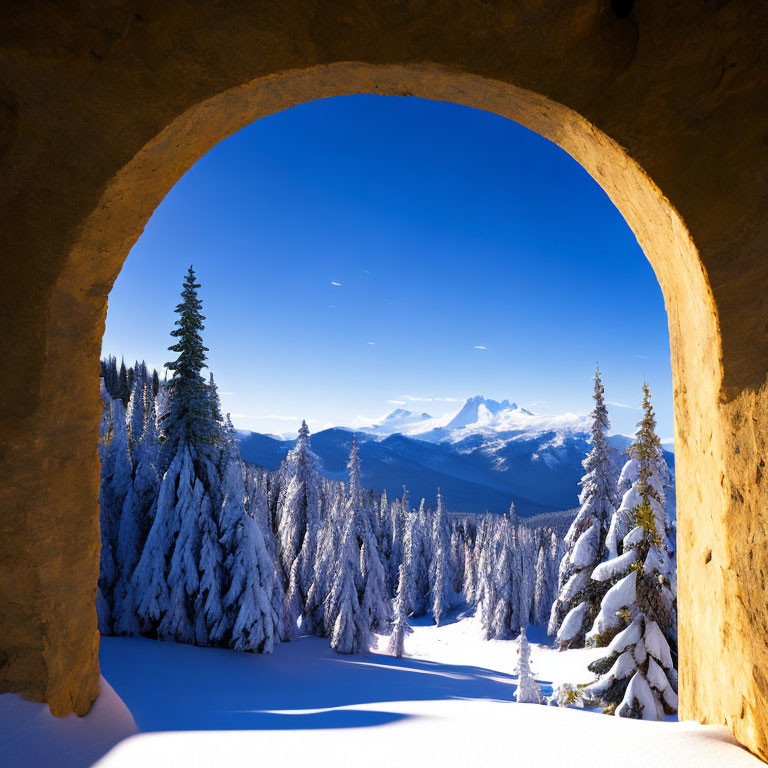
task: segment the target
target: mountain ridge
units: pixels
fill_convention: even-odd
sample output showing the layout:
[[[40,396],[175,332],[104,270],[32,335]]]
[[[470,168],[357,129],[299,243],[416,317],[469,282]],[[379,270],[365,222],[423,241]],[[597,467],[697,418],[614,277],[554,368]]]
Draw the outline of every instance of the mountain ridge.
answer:
[[[507,400],[499,402],[477,396],[468,400],[456,415],[464,413],[453,428],[448,428],[455,416],[439,427],[430,424],[431,416],[398,409],[379,423],[356,430],[360,447],[363,485],[380,491],[386,490],[391,499],[402,494],[402,485],[407,486],[413,500],[425,498],[432,504],[439,485],[448,510],[459,513],[505,513],[513,501],[519,516],[524,517],[571,509],[578,504],[579,481],[584,472],[581,462],[591,446],[586,419],[572,414],[556,417],[539,417]],[[321,473],[332,479],[344,479],[353,430],[342,427],[334,427],[312,434],[312,448],[320,459]],[[243,460],[275,470],[295,442],[290,439],[278,439],[255,432],[237,431]],[[632,439],[622,435],[609,436],[617,468],[623,463],[622,452]],[[395,428],[404,423],[418,433],[403,433]],[[670,467],[674,468],[674,455],[664,452]],[[393,432],[382,429],[390,415]]]

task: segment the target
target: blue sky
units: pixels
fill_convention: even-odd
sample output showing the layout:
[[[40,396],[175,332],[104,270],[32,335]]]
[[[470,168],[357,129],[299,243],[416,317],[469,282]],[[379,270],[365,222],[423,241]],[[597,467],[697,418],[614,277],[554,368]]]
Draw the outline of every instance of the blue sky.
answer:
[[[167,359],[175,307],[186,266],[193,262],[202,286],[209,362],[221,390],[223,405],[238,427],[274,433],[292,432],[304,417],[315,431],[331,424],[352,426],[401,406],[438,415],[458,408],[458,401],[475,394],[510,399],[540,414],[589,411],[592,376],[596,360],[602,368],[615,432],[633,433],[644,375],[651,385],[663,440],[673,436],[672,392],[667,319],[659,284],[628,226],[602,190],[575,161],[547,140],[500,116],[456,105],[407,97],[349,96],[311,102],[259,120],[216,146],[190,169],[159,206],[130,254],[110,296],[103,351],[160,367]]]

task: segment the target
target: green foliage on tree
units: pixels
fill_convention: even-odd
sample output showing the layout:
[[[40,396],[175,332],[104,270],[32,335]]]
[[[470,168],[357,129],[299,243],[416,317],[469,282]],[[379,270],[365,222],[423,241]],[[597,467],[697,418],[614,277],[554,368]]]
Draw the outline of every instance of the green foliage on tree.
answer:
[[[200,372],[205,365],[207,348],[203,344],[202,334],[204,317],[201,312],[202,304],[197,292],[200,287],[191,265],[184,280],[180,302],[175,309],[178,317],[171,335],[179,341],[168,348],[179,356],[164,366],[173,373],[168,385],[169,406],[163,418],[164,453],[173,452],[182,441],[189,444],[214,442],[217,436],[216,426],[212,418],[209,387]]]

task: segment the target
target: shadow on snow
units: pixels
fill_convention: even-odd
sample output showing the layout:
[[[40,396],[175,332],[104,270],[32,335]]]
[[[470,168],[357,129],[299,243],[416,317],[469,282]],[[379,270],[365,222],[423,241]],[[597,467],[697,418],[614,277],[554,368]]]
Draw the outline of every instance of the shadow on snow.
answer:
[[[515,688],[513,675],[474,666],[442,664],[423,660],[379,655],[341,656],[330,650],[327,639],[305,637],[296,642],[280,644],[272,655],[257,655],[222,649],[203,648],[139,638],[102,638],[100,652],[102,673],[132,713],[140,731],[306,729],[366,727],[390,723],[409,716],[401,713],[344,708],[386,702],[467,699],[513,701]],[[542,684],[545,694],[550,686]]]

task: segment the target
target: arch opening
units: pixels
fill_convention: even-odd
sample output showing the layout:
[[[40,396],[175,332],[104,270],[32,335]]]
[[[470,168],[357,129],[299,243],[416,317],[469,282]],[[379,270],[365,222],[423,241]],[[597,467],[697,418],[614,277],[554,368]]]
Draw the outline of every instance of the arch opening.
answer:
[[[580,163],[606,192],[630,226],[659,279],[668,312],[674,385],[680,526],[680,582],[681,714],[708,722],[726,721],[755,750],[766,743],[759,701],[745,703],[740,691],[762,686],[759,663],[765,653],[749,643],[745,652],[754,662],[740,671],[726,663],[723,678],[710,681],[696,670],[697,659],[724,660],[721,632],[728,632],[721,605],[738,592],[737,569],[723,572],[709,596],[702,591],[713,563],[732,564],[736,539],[720,538],[731,492],[718,459],[727,450],[724,426],[744,409],[737,392],[724,387],[723,345],[717,306],[697,249],[681,216],[639,165],[616,142],[571,109],[513,85],[435,66],[376,66],[352,61],[265,76],[198,102],[178,115],[141,147],[121,146],[119,168],[92,194],[89,212],[73,212],[80,223],[65,247],[66,255],[52,270],[51,288],[45,296],[47,332],[34,359],[40,370],[34,416],[41,432],[32,452],[46,457],[45,465],[56,468],[44,491],[68,499],[54,516],[57,521],[72,512],[73,540],[29,590],[29,601],[11,617],[19,632],[9,634],[9,647],[30,649],[8,674],[8,688],[50,702],[55,713],[86,712],[95,695],[97,678],[95,615],[88,584],[95,584],[97,556],[96,507],[84,513],[80,505],[98,497],[98,467],[95,454],[87,467],[79,466],[99,422],[98,393],[74,409],[67,424],[55,424],[54,407],[75,402],[73,395],[97,365],[106,312],[106,298],[124,260],[157,205],[180,176],[217,142],[258,118],[311,99],[353,93],[405,94],[472,106],[507,117],[554,142]],[[753,597],[733,632],[746,636],[760,600]],[[72,428],[83,433],[83,444],[62,452]],[[67,384],[54,394],[53,373],[64,374]],[[25,478],[22,466],[10,464],[7,471]],[[72,564],[72,551],[89,553],[84,560]],[[688,514],[686,510],[705,507],[708,514]],[[43,631],[37,612],[47,616]],[[78,353],[73,355],[73,339],[78,339]]]
[[[144,239],[139,243],[146,243],[148,238],[150,241],[154,240],[157,251],[156,256],[161,259],[165,254],[164,251],[164,246],[160,246],[158,241],[162,242],[164,239],[167,242],[166,238],[162,235],[158,233],[163,232],[166,236],[170,234],[169,230],[172,226],[176,230],[178,230],[185,226],[185,224],[189,221],[190,217],[203,219],[207,219],[206,220],[206,224],[197,224],[193,225],[193,230],[198,233],[196,238],[196,235],[189,236],[185,232],[184,237],[179,243],[174,238],[173,243],[174,243],[173,247],[176,249],[181,251],[186,254],[187,250],[186,249],[191,246],[192,250],[197,254],[200,254],[200,256],[189,257],[185,260],[177,261],[175,271],[172,277],[167,276],[169,274],[166,270],[166,280],[172,281],[174,290],[172,295],[175,297],[175,290],[177,286],[178,280],[178,275],[182,274],[184,271],[186,263],[191,260],[195,262],[196,267],[198,270],[198,275],[207,274],[209,280],[212,277],[211,272],[213,268],[210,264],[206,265],[205,261],[203,261],[203,267],[201,271],[199,262],[198,264],[198,259],[204,253],[206,249],[206,245],[200,246],[197,245],[197,238],[203,239],[200,237],[204,231],[212,226],[213,221],[217,222],[213,226],[215,227],[217,232],[226,233],[226,223],[222,227],[222,222],[230,221],[234,222],[237,218],[237,214],[233,215],[231,219],[228,217],[220,218],[221,215],[220,210],[225,209],[229,207],[227,204],[220,200],[217,201],[216,208],[216,213],[213,214],[211,219],[208,220],[201,209],[199,209],[195,212],[186,209],[186,205],[190,203],[197,202],[196,199],[197,198],[203,199],[204,195],[206,199],[212,194],[216,194],[219,198],[221,194],[220,190],[222,189],[221,178],[218,179],[219,183],[216,183],[216,177],[211,178],[211,177],[207,175],[205,171],[201,171],[200,165],[203,163],[197,166],[195,170],[191,176],[197,179],[197,185],[193,182],[188,183],[186,187],[186,194],[182,194],[179,187],[175,188],[173,192],[170,193],[169,198],[173,198],[173,202],[171,206],[170,205],[170,210],[177,213],[169,213],[169,209],[165,207],[158,209],[152,224],[153,229],[149,232],[145,232]],[[215,348],[220,344],[225,344],[233,345],[231,344],[237,345],[237,341],[232,339],[228,332],[226,342],[224,342],[220,334],[218,337],[219,339],[218,343],[215,341],[210,341],[211,337],[207,332],[205,340],[209,347],[210,345],[212,358],[210,367],[212,371],[216,372],[216,377],[220,387],[224,389],[231,389],[233,388],[239,392],[242,392],[242,388],[245,386],[242,379],[240,381],[237,385],[233,386],[233,383],[231,377],[231,372],[229,379],[219,378],[224,368],[215,362],[213,358],[218,350]],[[261,277],[263,276],[255,272],[251,273],[245,272],[246,273],[240,272],[238,274],[238,280],[250,282],[253,287],[255,291],[255,295],[259,293],[258,288],[267,288],[267,291],[275,291],[279,293],[283,293],[276,286],[275,276],[273,271],[269,271],[267,267],[267,271],[269,272],[268,276]],[[257,210],[261,213],[254,218],[258,218],[259,222],[259,225],[254,227],[252,237],[255,235],[255,239],[251,241],[254,245],[258,244],[257,251],[262,254],[262,258],[267,258],[273,251],[280,252],[280,247],[275,245],[276,241],[274,239],[270,239],[270,234],[272,233],[266,235],[266,239],[267,243],[273,245],[269,245],[265,248],[263,244],[258,239],[262,230],[262,227],[264,227],[263,220],[263,214],[261,211],[261,206],[257,205],[256,211]],[[303,276],[295,279],[292,282],[292,286],[290,303],[295,306],[294,302],[296,302],[297,298],[302,295],[301,292],[301,283],[311,279],[304,277],[303,272],[307,265],[304,263],[295,263],[293,259],[291,259],[291,275],[294,276],[298,274]],[[254,314],[252,321],[254,324],[254,328],[258,328],[258,334],[259,336],[263,335],[264,331],[262,327],[263,318],[265,313],[265,311],[268,316],[270,313],[275,311],[275,307],[270,305],[268,310],[261,305],[265,298],[261,297],[258,301],[256,305],[253,310]],[[415,505],[418,506],[418,500],[423,496],[429,496],[428,505],[432,506],[434,502],[432,499],[433,493],[435,489],[431,486],[426,489],[421,489],[415,488],[412,484],[412,478],[407,478],[403,477],[399,479],[403,482],[409,481],[405,484],[407,484],[410,490],[411,495],[415,497]],[[248,157],[248,160],[256,159],[251,155],[250,157],[250,153],[246,154],[248,145],[241,142],[229,142],[227,147],[226,156],[230,158],[235,154],[239,154],[244,162]],[[581,470],[580,460],[583,458],[583,451],[579,456],[579,460],[577,464],[579,470],[574,477],[570,478],[570,488],[572,492],[572,497],[566,502],[561,502],[563,509],[572,507],[576,502],[576,491],[578,479],[583,473]],[[254,373],[254,380],[260,375],[276,376],[285,378],[285,372],[280,369],[279,365],[276,367],[273,359],[268,355],[261,354],[259,359],[266,360],[270,360],[270,372],[267,374],[265,370],[263,371],[260,365],[258,369],[259,373]],[[216,315],[222,311],[220,305],[217,309],[213,309],[211,304],[206,303],[204,309],[207,319],[207,324],[209,324],[209,333],[214,323],[220,326],[220,318],[218,324],[217,322]],[[457,508],[454,506],[455,498],[452,497],[451,493],[451,489],[444,487],[441,481],[440,485],[443,494],[444,502],[447,507],[453,511]],[[143,270],[141,267],[137,267],[134,262],[133,268],[134,276],[137,272],[140,274],[148,274],[152,267],[156,262],[155,260],[148,261],[145,256],[142,264]],[[626,253],[623,251],[619,254],[616,255],[616,260],[619,261],[621,257],[626,256],[628,261],[630,256],[639,260],[638,261],[642,259],[642,255],[635,246],[632,250],[626,249],[630,252]],[[224,273],[225,275],[228,271],[231,279],[232,271],[232,265],[227,263],[226,256],[223,264],[217,263],[215,268],[217,272]],[[514,143],[516,138],[519,142],[523,138],[524,134],[527,135],[527,132],[522,130],[515,126],[517,132],[506,136],[506,137],[510,143]],[[635,413],[632,413],[631,418],[625,419],[624,429],[618,430],[627,432],[634,431],[634,424],[636,420]],[[482,256],[479,262],[476,255],[472,261],[473,272],[475,270],[483,271],[490,265],[482,263]],[[154,362],[155,361],[167,358],[163,357],[158,357],[158,352],[162,355],[165,351],[165,344],[160,344],[161,349],[155,349],[154,353],[150,359]],[[292,347],[294,354],[301,357],[306,350],[300,344],[296,344],[292,339],[293,342]],[[216,239],[217,245],[217,249],[226,251],[227,247],[226,239],[228,235],[224,234],[223,243],[221,238],[217,237]],[[305,219],[306,213],[301,210],[300,204],[297,204],[295,213],[297,221],[304,221]],[[131,260],[137,260],[142,258],[139,254],[146,253],[147,247],[145,244],[144,247],[139,249],[139,253],[133,253],[129,258],[129,263],[131,263]],[[603,218],[608,218],[610,214],[615,214],[615,211],[611,210],[609,214],[605,209],[609,209],[612,207],[604,201],[604,206],[600,208],[600,212],[604,214]],[[286,159],[280,154],[278,147],[276,152],[277,156],[273,162],[279,166],[282,166]],[[217,193],[210,192],[207,194],[203,191],[202,193],[199,189],[201,176],[205,175],[207,184],[202,185],[203,190],[217,190]],[[400,486],[396,484],[395,486],[386,487],[389,493],[391,499],[396,497],[395,491],[400,491]],[[139,301],[146,296],[148,301],[157,301],[157,299],[152,299],[148,297],[142,289],[142,297],[134,296],[133,306],[137,306]],[[141,355],[142,351],[141,347],[138,348],[134,347],[130,352],[128,356],[129,360],[132,360],[134,357],[134,351],[138,353],[138,359],[141,359]],[[640,375],[636,373],[636,379],[633,383],[632,391],[632,395],[634,396],[637,394],[635,390],[639,387],[639,383],[641,379]],[[530,514],[531,510],[520,506],[520,501],[518,498],[518,503],[517,512],[522,515],[526,515]],[[295,411],[289,411],[298,413],[307,414],[311,416],[315,416],[316,415],[315,411],[310,408],[304,410],[300,409]],[[518,321],[518,325],[519,325],[521,317],[525,316],[519,314],[515,315],[514,309],[508,314],[514,326],[514,319],[516,318]],[[568,168],[573,170],[572,168],[572,164],[567,162],[565,158],[560,157],[560,153],[558,151],[556,156],[559,162],[563,164],[568,166]],[[105,350],[116,351],[120,349],[120,347],[115,345],[114,336],[111,345],[106,345]],[[319,254],[323,254],[324,250],[323,245],[328,247],[328,243],[323,244],[322,239],[317,245],[317,249],[316,249]],[[560,211],[557,211],[551,214],[551,221],[555,223],[562,214]],[[372,487],[381,488],[381,484],[370,479],[367,483],[367,487]],[[507,382],[509,389],[507,393],[515,396],[517,400],[517,394],[516,390],[513,386],[509,386],[511,382]],[[237,230],[238,235],[235,235],[233,239],[235,243],[240,243],[243,239],[240,230]],[[165,318],[161,321],[155,320],[155,327],[158,329],[165,327]],[[381,263],[374,267],[366,262],[365,266],[372,266],[377,274],[381,274],[382,266]],[[582,384],[586,385],[589,375],[593,372],[590,370],[582,377],[585,381],[579,381],[580,388]],[[236,189],[242,189],[241,183],[243,183],[238,179],[231,179]],[[494,279],[508,280],[511,276],[511,274],[505,276],[497,274],[494,274]],[[288,183],[289,187],[292,181],[295,185],[299,180],[300,176],[297,173],[296,176],[292,176]],[[274,327],[270,330],[265,331],[268,335],[273,334],[279,336],[280,332]],[[367,457],[363,455],[362,457],[363,469],[365,470],[370,469],[370,465],[366,466],[367,462]],[[252,455],[249,455],[249,459],[257,464],[261,464],[263,467],[264,462],[258,458],[252,458]],[[442,324],[439,318],[435,318],[434,316],[430,316],[431,318],[431,322],[436,322],[442,331]],[[662,356],[667,356],[668,361],[668,357],[666,339],[665,339],[663,343],[664,351]],[[548,291],[549,286],[548,286],[542,290],[542,299],[546,299]],[[236,295],[228,298],[228,303],[236,303],[238,299],[237,299]],[[508,500],[507,498],[505,508],[494,510],[501,513],[506,512],[506,509],[508,509]],[[348,274],[343,277],[339,275],[340,279],[342,279],[345,286],[348,286],[347,279],[349,275]],[[268,399],[266,399],[262,394],[262,403],[269,403],[270,407],[274,404]],[[329,272],[329,274],[333,272],[333,268],[325,264],[324,270]],[[269,143],[264,144],[264,151],[268,153],[271,149]],[[527,142],[526,146],[529,146],[534,143],[534,137],[528,136],[529,145]],[[616,396],[615,392],[611,392],[612,388],[610,382],[608,386],[609,392],[609,396]],[[451,301],[457,297],[455,296],[451,296],[449,293],[446,297],[446,301],[453,302]],[[535,142],[539,145],[544,145],[545,143],[538,138],[540,137],[535,137]],[[508,261],[516,262],[514,257],[511,252],[508,256]],[[532,204],[532,207],[536,207],[538,203],[538,205],[544,206],[541,200],[537,200],[537,202]],[[322,394],[311,399],[315,402],[322,399]],[[614,427],[618,425],[615,424],[616,411],[613,411],[611,418],[614,420]],[[254,132],[254,128],[259,125],[258,123],[246,130],[248,130],[252,133]],[[166,302],[169,306],[175,303],[175,298],[172,302],[169,298]],[[649,272],[646,264],[642,264],[643,269],[645,273]],[[446,199],[450,196],[448,194],[445,199],[437,203],[438,207],[442,203],[444,204]],[[658,407],[658,396],[659,392],[655,390],[656,395],[655,402]],[[409,148],[404,145],[403,149],[406,154],[409,154]],[[375,171],[379,169],[373,169],[374,178],[378,178],[378,174]],[[334,466],[334,470],[339,470],[343,471],[343,467]],[[428,102],[426,102],[423,107],[424,109],[428,106],[433,106]],[[468,114],[473,114],[468,110],[462,110],[461,112]],[[497,121],[493,124],[505,124],[505,121]],[[195,189],[197,186],[197,191],[190,194],[190,188]],[[485,119],[490,122],[490,115],[484,115]],[[601,194],[596,191],[596,195],[601,199],[603,198],[602,194]],[[503,304],[497,296],[494,301],[497,303],[501,303]],[[272,183],[278,184],[278,179],[271,179]],[[288,425],[283,425],[282,429],[286,431],[288,430]],[[518,182],[518,184],[522,186],[526,186],[526,182]],[[421,283],[426,287],[427,283],[423,279],[423,275]],[[637,302],[634,306],[643,306],[642,302]],[[592,363],[591,358],[587,367],[591,369]],[[530,405],[531,403],[524,399],[522,403]],[[574,287],[571,283],[570,290],[574,290],[578,291],[580,289],[574,289]],[[206,288],[205,283],[207,282],[205,278],[201,279],[204,284],[204,288]],[[585,184],[584,187],[593,187],[594,185],[590,183],[589,185]],[[283,237],[290,238],[290,233],[286,233]],[[615,230],[612,229],[611,231],[614,236],[614,239],[619,239],[615,237]],[[208,171],[210,174],[211,163],[208,163]],[[509,201],[505,200],[504,203],[509,208]],[[602,218],[595,213],[594,218],[597,219]],[[576,253],[579,253],[579,245],[576,245]],[[346,453],[350,452],[349,451],[349,447],[345,443],[346,447]],[[523,150],[518,149],[517,152],[518,154],[522,154]],[[611,217],[612,222],[614,218],[619,219],[618,215]],[[305,163],[306,162],[303,158],[297,161],[300,165],[303,159]],[[229,195],[233,198],[237,196],[230,192]],[[600,360],[603,361],[603,351],[600,355]],[[609,364],[606,368],[610,371],[612,366]],[[472,179],[476,184],[480,181],[477,179]],[[153,282],[156,282],[158,278],[153,276]],[[325,466],[326,455],[322,457]],[[658,310],[659,309],[658,305],[654,305],[654,309]],[[263,203],[263,199],[260,194],[257,199],[261,198],[261,202]],[[105,670],[105,674],[111,682],[111,678],[107,674]],[[406,105],[401,102],[400,104],[404,109]],[[129,321],[123,320],[123,323],[127,325]],[[235,421],[236,426],[243,426],[237,423],[237,419]],[[488,197],[493,197],[492,193],[485,196]],[[288,246],[286,250],[290,253],[290,246]],[[114,311],[114,307],[110,306],[110,311]],[[347,424],[350,422],[336,422],[343,424]],[[274,466],[270,466],[271,469],[276,469],[276,465]],[[335,150],[341,155],[343,151]],[[184,213],[180,214],[178,212],[184,209]],[[241,345],[243,343],[244,339],[241,338],[240,341]],[[204,290],[203,295],[205,296],[208,292]],[[264,182],[260,181],[260,185],[264,186]],[[626,230],[626,227],[622,223],[622,228]],[[280,271],[279,267],[276,271],[279,275]],[[432,361],[433,363],[436,356],[434,356],[433,354]],[[585,397],[589,394],[585,389]],[[328,117],[328,113],[323,116],[327,119]],[[267,137],[267,143],[269,140],[270,132]],[[586,256],[581,256],[582,259],[586,260]],[[385,101],[387,100],[381,99],[376,99],[379,101]],[[298,285],[293,286],[293,282],[298,283]],[[229,410],[226,406],[223,410],[225,411]],[[281,427],[275,427],[278,432]],[[425,256],[426,260],[429,260],[429,256]],[[496,347],[498,346],[495,343],[491,346]],[[627,299],[625,294],[624,299],[625,303]],[[285,127],[286,123],[284,122],[281,124]],[[538,275],[539,279],[543,277],[542,275]],[[291,426],[298,426],[298,421],[297,423]],[[450,123],[450,118],[445,121]],[[663,314],[659,312],[658,314],[663,317]],[[330,115],[334,115],[334,113],[330,111]],[[232,144],[239,148],[233,148]],[[551,149],[552,153],[554,154],[555,150]],[[583,234],[580,242],[583,242]],[[331,288],[327,290],[339,290]],[[579,255],[576,258],[577,262],[579,259]],[[283,410],[282,413],[289,412],[284,410]],[[213,331],[213,334],[216,335],[216,331]],[[343,348],[346,349],[346,345],[343,345]],[[581,174],[581,169],[578,169],[580,174]],[[278,218],[283,218],[279,215],[278,213]],[[546,252],[546,248],[541,250],[544,250],[542,251]],[[408,389],[403,391],[413,391]],[[427,406],[423,406],[431,408],[433,406]],[[539,669],[537,671],[541,672],[543,670]],[[567,178],[571,179],[570,174]],[[124,334],[123,339],[127,338]],[[427,366],[431,363],[426,362]],[[226,405],[226,398],[223,398],[225,402]],[[313,426],[313,431],[315,431],[314,424]],[[288,123],[286,124],[289,126],[292,124]],[[552,161],[552,165],[554,166],[554,161]],[[472,181],[469,181],[470,185],[472,184]],[[273,215],[276,211],[273,209]],[[267,227],[269,230],[269,226],[267,223]],[[575,299],[574,301],[574,309],[575,307]],[[228,326],[232,325],[228,322]],[[225,395],[232,393],[224,393]],[[181,182],[182,185],[186,182]],[[237,210],[240,210],[239,205]],[[611,294],[606,293],[606,296]],[[269,183],[267,180],[267,187]],[[119,354],[118,356],[118,363],[119,361]],[[388,100],[392,102],[392,99]],[[385,112],[382,109],[381,112]],[[416,114],[422,114],[421,112]],[[511,130],[511,127],[507,130]],[[417,145],[414,145],[414,149]],[[549,155],[546,157],[549,159]],[[171,201],[167,199],[169,203]],[[332,205],[328,207],[334,207]],[[652,275],[650,279],[653,279]],[[635,398],[637,398],[633,397],[633,402]],[[589,410],[587,407],[585,410]],[[317,429],[321,429],[318,426]],[[119,687],[117,691],[120,691]],[[573,175],[576,176],[575,172]],[[584,291],[583,287],[581,290]],[[275,206],[278,208],[280,206]],[[341,342],[341,337],[339,339]],[[556,352],[558,350],[553,350]],[[237,245],[234,246],[237,248]],[[450,332],[447,333],[450,335]],[[612,380],[615,382],[615,379]],[[460,110],[456,110],[457,112]],[[342,163],[344,162],[342,159]],[[146,350],[146,346],[144,349]],[[551,603],[551,599],[549,602]],[[314,244],[314,237],[313,242]],[[269,164],[272,165],[272,163]],[[342,176],[343,179],[343,173]],[[381,203],[378,204],[381,205]],[[112,299],[109,300],[112,301]],[[249,352],[250,355],[250,349]],[[224,386],[221,385],[224,384]],[[312,422],[309,423],[312,424]],[[314,435],[313,438],[314,441]]]

